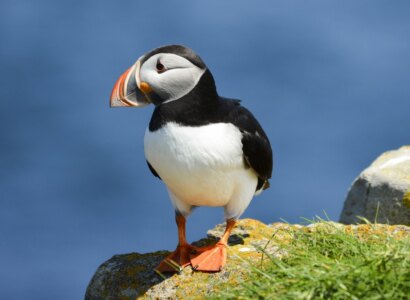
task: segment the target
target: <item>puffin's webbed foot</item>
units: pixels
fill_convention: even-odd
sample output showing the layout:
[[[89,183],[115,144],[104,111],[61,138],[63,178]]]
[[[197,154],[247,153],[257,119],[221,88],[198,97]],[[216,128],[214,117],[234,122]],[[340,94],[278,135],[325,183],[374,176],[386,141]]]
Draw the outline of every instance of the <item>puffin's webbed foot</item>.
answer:
[[[185,244],[183,245],[178,245],[175,251],[169,255],[157,266],[155,270],[162,273],[169,272],[178,273],[182,272],[183,268],[191,264],[190,259],[190,253],[198,250],[197,248],[189,244]]]
[[[194,269],[194,270],[206,272],[219,272],[225,266],[227,257],[227,246],[229,236],[236,223],[236,219],[228,219],[226,228],[225,232],[219,241],[214,245],[201,248],[197,249],[197,253],[191,255],[191,263]]]
[[[197,253],[191,255],[191,262],[193,269],[197,271],[208,272],[219,272],[224,267],[226,263],[227,253],[227,244],[221,241],[219,241],[214,245],[201,248],[197,249]]]

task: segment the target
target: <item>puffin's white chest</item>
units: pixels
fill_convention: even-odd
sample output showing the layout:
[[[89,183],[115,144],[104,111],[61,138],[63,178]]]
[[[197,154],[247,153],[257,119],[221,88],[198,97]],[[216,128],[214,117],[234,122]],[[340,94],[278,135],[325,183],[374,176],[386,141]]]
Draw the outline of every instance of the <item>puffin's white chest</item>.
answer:
[[[183,201],[193,205],[223,206],[230,200],[237,184],[242,183],[237,177],[243,176],[242,172],[248,172],[244,167],[241,138],[241,133],[234,125],[226,123],[219,123],[196,127],[181,126],[175,123],[169,123],[153,133],[146,129],[144,140],[144,145],[146,158],[173,194]]]

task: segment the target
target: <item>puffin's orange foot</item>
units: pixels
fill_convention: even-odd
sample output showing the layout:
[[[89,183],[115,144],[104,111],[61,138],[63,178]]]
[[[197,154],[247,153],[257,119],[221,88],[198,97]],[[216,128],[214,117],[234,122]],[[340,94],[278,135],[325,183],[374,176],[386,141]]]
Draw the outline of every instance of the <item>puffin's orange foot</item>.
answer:
[[[181,245],[177,246],[176,250],[169,255],[157,266],[155,270],[162,273],[169,272],[182,272],[183,268],[190,265],[190,253],[197,250],[197,248],[189,244]]]
[[[201,248],[197,250],[197,253],[191,255],[191,263],[194,270],[206,272],[219,272],[224,267],[226,263],[227,251],[227,245],[221,242],[219,242],[214,245]]]

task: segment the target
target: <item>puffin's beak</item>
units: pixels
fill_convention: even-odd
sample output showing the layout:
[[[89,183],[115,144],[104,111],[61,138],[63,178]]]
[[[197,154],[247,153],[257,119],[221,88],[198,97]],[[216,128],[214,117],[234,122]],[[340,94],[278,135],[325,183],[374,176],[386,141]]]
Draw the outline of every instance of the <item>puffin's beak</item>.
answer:
[[[112,91],[110,99],[110,107],[141,107],[151,103],[147,98],[141,91],[139,88],[140,81],[139,79],[140,59],[135,64],[122,74],[116,82]]]

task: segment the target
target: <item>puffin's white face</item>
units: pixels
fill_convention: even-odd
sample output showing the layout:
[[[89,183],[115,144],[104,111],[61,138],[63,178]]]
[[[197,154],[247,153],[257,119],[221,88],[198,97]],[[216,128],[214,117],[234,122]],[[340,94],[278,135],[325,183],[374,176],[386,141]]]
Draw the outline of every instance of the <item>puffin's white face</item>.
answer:
[[[185,58],[175,54],[167,53],[159,53],[154,55],[147,60],[140,66],[139,75],[140,83],[137,84],[140,86],[142,82],[146,83],[152,90],[156,94],[160,97],[163,103],[169,102],[180,98],[187,94],[196,86],[206,69],[202,69],[195,65]],[[148,92],[146,96],[150,97]]]
[[[179,99],[189,93],[195,87],[206,70],[206,67],[200,68],[187,59],[177,54],[160,52],[151,56],[146,61],[144,56],[140,57],[135,64],[119,77],[115,85],[111,94],[110,103],[112,107],[123,106],[135,106],[140,107],[152,103],[156,104],[165,103]]]

